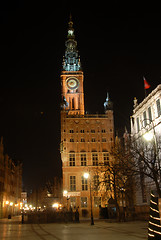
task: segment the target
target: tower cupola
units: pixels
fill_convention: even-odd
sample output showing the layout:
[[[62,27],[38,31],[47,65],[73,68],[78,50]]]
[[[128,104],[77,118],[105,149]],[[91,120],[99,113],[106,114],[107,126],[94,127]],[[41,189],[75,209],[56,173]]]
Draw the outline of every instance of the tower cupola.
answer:
[[[80,56],[79,58],[77,47],[77,41],[75,39],[73,24],[72,18],[70,14],[70,18],[68,24],[68,32],[67,39],[65,43],[66,48],[65,52],[65,56],[63,58],[63,70],[66,71],[80,71],[81,69]]]

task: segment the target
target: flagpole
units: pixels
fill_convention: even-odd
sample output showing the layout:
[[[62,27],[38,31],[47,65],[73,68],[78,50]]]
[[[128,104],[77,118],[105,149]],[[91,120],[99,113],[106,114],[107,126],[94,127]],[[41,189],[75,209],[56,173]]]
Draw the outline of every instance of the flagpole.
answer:
[[[145,88],[144,87],[145,99],[147,96],[147,92]]]

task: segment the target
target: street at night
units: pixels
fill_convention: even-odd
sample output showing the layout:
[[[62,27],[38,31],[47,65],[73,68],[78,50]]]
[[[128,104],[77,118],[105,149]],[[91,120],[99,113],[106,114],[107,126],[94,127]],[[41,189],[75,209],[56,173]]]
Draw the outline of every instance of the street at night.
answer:
[[[79,223],[63,223],[59,224],[55,223],[47,224],[20,224],[20,217],[17,217],[11,220],[5,219],[0,220],[0,239],[3,240],[40,240],[38,239],[45,240],[49,240],[53,239],[60,240],[85,240],[83,239],[94,240],[98,239],[105,240],[109,239],[116,240],[136,240],[147,239],[147,222],[135,221],[137,222],[119,223],[112,223],[104,221],[95,221],[95,225],[91,226],[89,220]]]
[[[0,118],[0,240],[73,240],[97,240],[137,240],[141,239],[156,240],[161,239],[161,102],[161,16],[160,7],[153,3],[133,2],[126,3],[118,0],[85,4],[81,1],[45,1],[37,3],[33,1],[17,0],[15,1],[2,1],[0,10],[1,48],[1,63],[0,72],[1,80],[0,107],[1,111]]]

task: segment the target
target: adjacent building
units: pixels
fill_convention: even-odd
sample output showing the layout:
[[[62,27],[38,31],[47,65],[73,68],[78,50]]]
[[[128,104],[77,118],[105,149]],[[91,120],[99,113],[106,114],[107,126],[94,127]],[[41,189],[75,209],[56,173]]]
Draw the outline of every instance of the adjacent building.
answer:
[[[145,138],[146,136],[149,141],[153,140],[153,143],[155,148],[156,153],[159,154],[159,151],[156,151],[160,149],[159,144],[160,144],[161,136],[161,85],[158,85],[139,105],[136,98],[135,100],[134,98],[134,105],[133,114],[131,118],[131,133],[132,139],[140,143],[140,144],[146,141]],[[136,206],[140,206],[145,207],[143,206],[149,205],[150,196],[150,192],[151,190],[155,190],[155,186],[152,182],[151,178],[146,177],[142,175],[142,177],[140,174],[140,184],[136,189],[136,197],[135,195],[136,202]],[[160,157],[158,154],[157,158]],[[150,160],[153,161],[153,159]]]
[[[63,177],[64,204],[68,209],[70,208],[74,209],[79,208],[80,215],[85,217],[90,215],[91,205],[92,204],[94,215],[99,217],[99,208],[107,206],[110,196],[112,195],[107,193],[107,186],[96,188],[97,185],[100,180],[101,176],[99,169],[103,165],[108,165],[110,160],[110,155],[109,153],[114,143],[114,125],[112,104],[107,93],[107,98],[104,104],[105,112],[104,114],[85,114],[84,101],[84,89],[83,85],[84,79],[84,74],[81,65],[80,59],[77,48],[77,42],[75,39],[73,24],[72,20],[70,17],[67,39],[65,43],[66,48],[63,60],[63,68],[60,76],[62,89],[61,92],[62,96],[61,111],[61,142],[60,146],[61,154]],[[111,176],[105,176],[108,178]]]
[[[0,145],[0,218],[8,217],[8,215],[16,215],[20,213],[21,203],[22,179],[22,165],[20,162],[16,162],[11,159],[7,154],[4,154],[4,151],[3,138],[1,138]]]

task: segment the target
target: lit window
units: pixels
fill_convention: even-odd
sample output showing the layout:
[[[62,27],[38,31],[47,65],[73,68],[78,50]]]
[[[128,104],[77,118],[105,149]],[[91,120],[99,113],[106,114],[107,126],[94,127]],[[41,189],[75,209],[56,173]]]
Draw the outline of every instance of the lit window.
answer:
[[[82,191],[87,191],[88,189],[88,185],[87,180],[88,179],[84,178],[84,176],[82,176]]]
[[[101,197],[94,197],[94,207],[98,207],[101,206]]]
[[[74,197],[70,197],[70,205],[73,210],[76,206],[76,198]]]
[[[87,208],[87,197],[81,197],[81,208]]]

